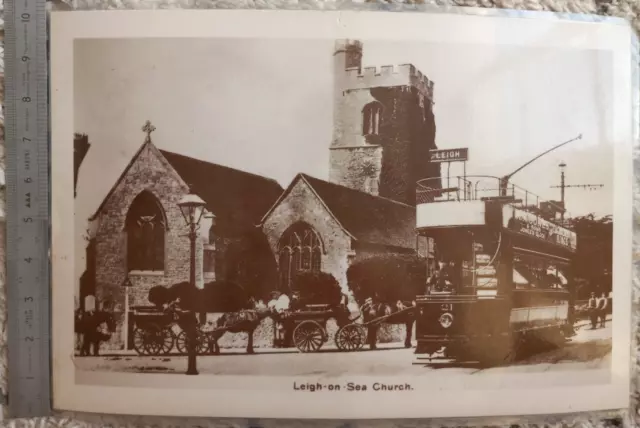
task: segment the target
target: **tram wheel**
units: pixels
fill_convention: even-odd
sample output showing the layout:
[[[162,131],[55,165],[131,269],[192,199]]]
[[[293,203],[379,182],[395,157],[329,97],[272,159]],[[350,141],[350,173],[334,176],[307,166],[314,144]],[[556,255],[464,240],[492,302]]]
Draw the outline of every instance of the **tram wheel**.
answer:
[[[342,351],[354,351],[359,350],[364,346],[366,339],[366,334],[365,330],[361,325],[355,324],[349,324],[344,326],[337,331],[335,337],[335,342],[338,349]]]
[[[487,367],[507,365],[513,362],[517,357],[519,346],[518,338],[511,334],[501,336],[495,336],[486,340],[480,340],[472,345],[471,353],[476,360],[483,366]]]

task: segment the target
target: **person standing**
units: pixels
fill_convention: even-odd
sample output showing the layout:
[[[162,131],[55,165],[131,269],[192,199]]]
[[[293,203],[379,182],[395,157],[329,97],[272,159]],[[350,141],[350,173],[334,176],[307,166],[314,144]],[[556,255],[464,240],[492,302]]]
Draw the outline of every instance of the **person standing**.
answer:
[[[608,305],[608,300],[607,293],[603,292],[597,303],[598,307],[598,316],[600,320],[599,327],[604,329],[606,322],[607,311]]]
[[[597,329],[598,314],[597,309],[598,300],[596,297],[595,292],[592,292],[588,301],[587,308],[591,323],[591,329]]]

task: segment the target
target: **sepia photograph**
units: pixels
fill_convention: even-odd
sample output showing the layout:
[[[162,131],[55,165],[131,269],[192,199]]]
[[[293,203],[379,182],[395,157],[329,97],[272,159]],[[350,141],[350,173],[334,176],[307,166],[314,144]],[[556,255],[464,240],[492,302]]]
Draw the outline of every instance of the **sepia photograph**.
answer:
[[[65,288],[64,324],[67,360],[71,356],[71,384],[93,388],[150,388],[180,395],[179,389],[252,391],[269,395],[268,388],[282,388],[305,403],[316,399],[307,392],[328,394],[322,400],[337,400],[346,392],[374,394],[371,403],[403,401],[402,394],[462,393],[543,394],[610,387],[629,374],[614,370],[613,353],[616,329],[626,334],[630,302],[630,243],[619,238],[631,232],[629,196],[620,197],[621,181],[630,180],[630,140],[613,118],[620,104],[614,51],[603,48],[546,43],[485,43],[471,38],[399,38],[369,33],[313,37],[290,35],[135,36],[72,38],[66,55],[68,127],[74,155],[58,167],[73,170],[73,230],[63,232],[71,260]],[[345,406],[336,416],[361,415]],[[138,413],[134,405],[120,412]],[[522,408],[547,412],[537,405]]]

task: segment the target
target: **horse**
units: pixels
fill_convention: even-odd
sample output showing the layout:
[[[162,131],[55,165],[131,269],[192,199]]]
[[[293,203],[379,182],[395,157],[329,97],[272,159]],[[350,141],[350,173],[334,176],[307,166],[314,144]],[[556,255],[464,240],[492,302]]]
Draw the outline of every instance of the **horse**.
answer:
[[[82,338],[80,353],[81,356],[89,356],[93,346],[93,355],[98,357],[99,353],[100,343],[109,340],[116,329],[116,325],[114,317],[112,313],[101,310],[100,311],[90,312],[76,313],[76,319],[75,324],[76,332],[80,334]]]
[[[278,314],[273,310],[266,307],[263,302],[255,302],[252,298],[248,303],[253,307],[250,309],[244,309],[234,312],[230,312],[224,313],[221,317],[216,320],[214,330],[208,333],[209,342],[208,340],[209,353],[216,354],[221,352],[217,341],[226,333],[239,333],[246,332],[248,336],[248,341],[246,350],[247,354],[254,354],[253,341],[253,336],[255,331],[263,319],[270,317],[275,319],[279,318]]]
[[[378,330],[381,324],[393,325],[404,324],[406,328],[406,335],[404,344],[405,348],[412,348],[411,338],[416,316],[415,310],[404,310],[415,306],[415,303],[408,304],[408,302],[397,301],[395,305],[387,303],[374,302],[369,299],[360,309],[360,315],[363,319],[363,323],[371,323],[367,325],[367,343],[371,349],[376,349],[377,335]],[[371,322],[375,320],[382,317],[387,317],[377,322]]]

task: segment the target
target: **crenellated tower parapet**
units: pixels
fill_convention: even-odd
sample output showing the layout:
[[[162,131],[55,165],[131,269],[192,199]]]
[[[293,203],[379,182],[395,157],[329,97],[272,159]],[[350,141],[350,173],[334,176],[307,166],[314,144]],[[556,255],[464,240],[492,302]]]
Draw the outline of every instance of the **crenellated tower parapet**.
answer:
[[[340,40],[335,43],[334,58],[334,86],[333,133],[330,149],[330,181],[338,184],[412,205],[415,204],[415,184],[420,178],[440,177],[439,164],[430,163],[429,150],[435,149],[434,83],[411,64],[362,67],[363,45],[359,40]]]
[[[380,87],[389,87],[410,86],[416,88],[422,95],[433,103],[433,99],[434,83],[425,75],[412,64],[404,64],[400,65],[387,65],[361,68],[355,67],[344,70],[345,76],[343,90],[370,89]]]

